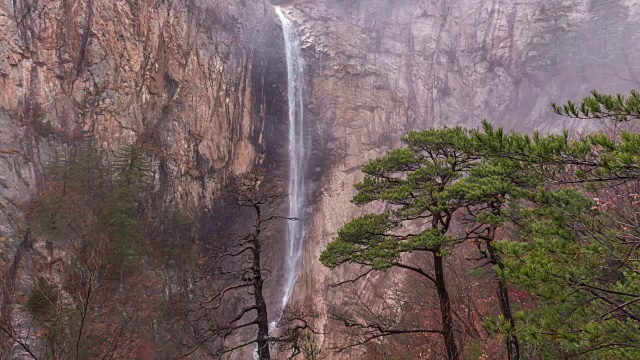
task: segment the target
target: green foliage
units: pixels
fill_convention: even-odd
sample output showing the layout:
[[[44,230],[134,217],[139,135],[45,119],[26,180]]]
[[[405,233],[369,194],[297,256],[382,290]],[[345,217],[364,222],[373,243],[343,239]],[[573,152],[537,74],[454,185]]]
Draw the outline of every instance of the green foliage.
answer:
[[[300,344],[301,350],[300,350],[305,360],[315,360],[324,359],[322,350],[314,338],[311,334],[307,333],[307,334],[302,335],[303,339]]]
[[[37,199],[33,212],[34,233],[58,242],[72,237],[90,235],[95,238],[105,234],[109,236],[115,244],[114,255],[122,260],[139,252],[139,245],[142,235],[142,220],[138,210],[144,194],[150,190],[149,185],[151,181],[151,164],[142,146],[127,146],[115,154],[113,161],[109,165],[102,152],[90,140],[69,149],[67,153],[54,159],[46,168],[47,188]]]
[[[605,94],[593,91],[591,96],[585,97],[579,105],[571,101],[561,106],[554,103],[552,105],[554,112],[559,115],[581,119],[609,119],[620,122],[640,119],[640,93],[632,89],[630,96],[626,97],[620,94],[614,95]]]
[[[448,188],[477,165],[479,157],[472,152],[470,131],[457,127],[452,129],[430,130],[419,132],[412,132],[402,139],[408,147],[390,151],[387,155],[371,161],[363,167],[365,178],[363,182],[355,186],[358,192],[352,201],[360,206],[377,200],[387,204],[393,208],[381,214],[368,214],[353,220],[340,229],[336,240],[330,244],[321,256],[321,262],[332,269],[346,262],[367,265],[379,270],[384,270],[394,265],[400,258],[401,254],[429,250],[439,252],[441,247],[455,244],[455,239],[446,235],[451,214],[456,209],[474,201],[471,197],[467,198],[457,196],[462,190],[454,190],[450,192]],[[417,219],[425,219],[430,217],[438,219],[430,226],[408,233],[397,232],[406,229],[407,224]],[[486,182],[487,187],[492,185]]]
[[[497,159],[507,159],[515,161],[524,169],[528,169],[527,176],[539,176],[547,182],[555,181],[559,183],[566,182],[571,178],[572,183],[602,182],[611,181],[615,182],[635,180],[640,177],[638,162],[640,158],[640,135],[634,132],[623,130],[613,135],[602,132],[597,132],[578,139],[570,139],[566,131],[562,134],[541,135],[537,133],[530,135],[516,133],[506,134],[500,129],[495,130],[485,121],[483,130],[474,132],[475,139],[483,147],[482,151],[486,158]],[[569,108],[569,112],[576,111],[580,114],[579,110]]]
[[[640,316],[640,285],[638,273],[636,241],[629,238],[629,228],[638,226],[634,219],[637,212],[626,191],[637,186],[640,142],[638,134],[629,130],[615,133],[598,132],[575,140],[562,140],[556,136],[534,137],[529,141],[518,140],[523,146],[516,146],[508,140],[498,149],[492,149],[492,157],[506,157],[528,161],[531,167],[543,169],[547,176],[540,189],[531,196],[518,198],[515,215],[510,217],[517,219],[518,241],[503,241],[497,245],[504,267],[498,270],[500,276],[531,297],[528,305],[516,314],[516,329],[502,319],[487,320],[486,326],[490,331],[502,333],[516,332],[529,355],[546,359],[573,357],[585,359],[640,359]],[[616,122],[638,119],[638,93],[633,91],[629,98],[594,93],[579,105],[569,102],[562,107],[554,105],[555,111],[561,115],[580,118],[607,119]],[[603,204],[594,192],[612,196],[610,204]]]
[[[122,259],[136,254],[140,250],[138,245],[142,235],[142,225],[137,212],[136,203],[141,200],[141,196],[149,182],[149,175],[151,171],[151,164],[142,147],[136,146],[127,146],[115,155],[113,166],[115,181],[110,197],[108,207],[106,211],[106,227],[110,236],[116,243],[116,255]]]
[[[466,350],[468,354],[468,358],[471,360],[481,360],[484,353],[483,350],[483,343],[479,341],[475,340],[472,340],[470,344],[468,346]]]
[[[116,183],[123,186],[126,185],[129,192],[134,193],[144,189],[145,186],[149,184],[151,171],[151,164],[144,148],[138,145],[129,145],[124,147],[114,155],[113,170],[116,177]]]
[[[536,189],[544,183],[546,166],[532,166],[528,156],[534,149],[540,158],[550,158],[568,146],[567,134],[550,138],[536,134],[530,137],[515,133],[507,134],[486,124],[482,130],[466,130],[458,127],[412,132],[402,139],[407,147],[391,151],[384,156],[373,160],[363,167],[365,181],[355,186],[358,191],[353,202],[361,206],[375,201],[386,205],[386,211],[379,214],[367,214],[351,221],[341,228],[336,239],[330,243],[320,257],[321,262],[331,269],[346,263],[363,265],[376,270],[385,270],[395,266],[415,271],[440,284],[438,295],[442,306],[450,306],[443,273],[434,267],[435,277],[423,269],[410,266],[403,262],[402,255],[418,252],[432,252],[436,259],[453,253],[457,245],[468,239],[487,241],[481,254],[494,264],[499,264],[499,260],[488,245],[495,235],[495,230],[509,220],[503,210],[508,204],[534,197]],[[476,229],[463,237],[453,236],[450,226],[453,217],[465,217]],[[515,155],[505,153],[505,148],[518,150]],[[515,341],[513,336],[508,338],[510,342]],[[448,316],[444,313],[443,324]],[[501,301],[508,302],[504,295]]]
[[[448,221],[457,213],[476,226],[475,238],[490,241],[497,228],[508,228],[510,238],[493,244],[496,254],[481,252],[495,264],[499,281],[506,281],[527,298],[511,320],[503,315],[486,320],[485,326],[491,333],[511,338],[517,335],[524,353],[533,358],[640,359],[640,268],[638,264],[637,204],[640,169],[640,133],[626,130],[613,133],[598,132],[576,139],[570,137],[568,132],[553,134],[506,132],[484,121],[482,128],[475,130],[457,128],[412,132],[402,139],[406,145],[364,165],[365,180],[356,186],[358,192],[353,200],[358,206],[377,201],[385,204],[385,212],[361,216],[346,224],[322,254],[321,262],[331,269],[346,263],[354,263],[382,270],[398,265],[403,254],[419,251],[434,251],[439,254],[451,253],[462,239],[450,236]],[[579,105],[569,102],[565,106],[552,105],[559,115],[588,119],[607,119],[617,122],[640,119],[640,93],[633,91],[629,97],[605,95],[595,91]],[[598,198],[597,193],[607,194],[611,199],[611,210]]]
[[[542,192],[538,196],[538,206],[524,210],[523,236],[528,242],[504,242],[499,245],[506,266],[502,275],[516,286],[527,291],[535,298],[536,306],[523,312],[517,330],[520,338],[531,351],[545,358],[553,359],[584,352],[584,358],[638,358],[640,352],[633,348],[623,349],[622,344],[638,344],[640,340],[640,323],[615,313],[615,303],[622,304],[640,294],[638,279],[612,269],[618,267],[611,262],[612,257],[621,258],[629,249],[616,246],[615,231],[602,231],[606,222],[603,215],[592,209],[594,202],[574,189]],[[628,303],[628,308],[636,314],[640,307]],[[630,296],[617,296],[622,292]],[[622,288],[635,290],[623,292]]]

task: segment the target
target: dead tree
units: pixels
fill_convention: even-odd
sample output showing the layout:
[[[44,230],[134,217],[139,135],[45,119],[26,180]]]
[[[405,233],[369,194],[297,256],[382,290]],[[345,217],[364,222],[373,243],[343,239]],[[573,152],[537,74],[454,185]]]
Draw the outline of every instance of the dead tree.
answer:
[[[270,334],[267,304],[264,295],[264,287],[266,278],[271,272],[263,266],[263,249],[264,233],[270,223],[279,220],[297,220],[274,214],[275,209],[286,196],[276,184],[265,180],[265,174],[260,171],[254,171],[236,178],[225,195],[242,215],[250,220],[251,225],[245,234],[240,236],[231,236],[227,244],[220,250],[210,252],[204,259],[204,267],[198,271],[196,283],[214,282],[219,285],[214,293],[206,290],[209,286],[200,286],[202,293],[187,306],[185,315],[194,335],[194,341],[189,346],[188,356],[201,349],[207,352],[213,357],[219,357],[237,351],[247,351],[252,345],[260,360],[271,359],[271,349],[272,344],[296,340],[292,334],[308,328],[305,322],[298,323],[285,332],[283,336],[277,337]]]

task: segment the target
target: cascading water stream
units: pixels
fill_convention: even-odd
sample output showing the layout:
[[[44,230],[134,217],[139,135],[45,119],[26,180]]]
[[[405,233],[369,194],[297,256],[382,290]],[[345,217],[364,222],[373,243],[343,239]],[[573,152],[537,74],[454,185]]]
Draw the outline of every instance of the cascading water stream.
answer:
[[[295,221],[289,221],[286,234],[287,250],[284,269],[285,279],[281,305],[283,310],[288,303],[294,288],[301,258],[302,246],[307,228],[303,222],[307,196],[306,192],[307,186],[305,182],[305,167],[308,157],[304,136],[304,72],[305,64],[301,50],[301,40],[292,22],[286,18],[280,8],[276,7],[276,12],[282,24],[285,43],[288,77],[289,134],[289,210],[288,217],[299,219]]]

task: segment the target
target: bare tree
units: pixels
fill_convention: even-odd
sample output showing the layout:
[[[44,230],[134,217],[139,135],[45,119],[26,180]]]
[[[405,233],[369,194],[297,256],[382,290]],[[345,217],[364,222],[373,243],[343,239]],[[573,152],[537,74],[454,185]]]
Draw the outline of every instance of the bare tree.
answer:
[[[281,317],[289,325],[285,328],[279,328],[277,337],[270,334],[267,303],[265,299],[265,279],[272,272],[263,265],[263,249],[264,233],[270,223],[280,220],[294,221],[298,219],[277,215],[277,207],[286,196],[276,183],[266,180],[264,172],[256,170],[240,176],[233,181],[225,195],[241,213],[241,215],[251,219],[249,231],[240,236],[230,236],[224,246],[210,252],[204,257],[203,266],[197,273],[195,283],[200,285],[200,294],[187,305],[184,314],[193,333],[193,342],[185,356],[190,355],[201,349],[207,352],[213,357],[218,357],[238,351],[246,351],[253,346],[260,360],[271,359],[271,347],[276,344],[292,352],[298,352],[302,332],[311,328],[303,316]],[[209,291],[207,286],[202,286],[207,280],[217,285],[214,291]]]
[[[94,238],[89,243],[84,238],[77,241],[69,241],[64,250],[65,258],[55,258],[50,261],[48,274],[39,274],[35,281],[24,305],[9,309],[10,313],[0,321],[0,329],[9,340],[5,345],[4,354],[9,355],[18,351],[33,359],[78,359],[91,358],[107,360],[115,358],[131,341],[129,326],[136,315],[136,309],[113,303],[105,282],[110,266],[108,262],[108,241],[105,237],[101,242]],[[96,321],[98,316],[96,309],[109,307],[115,305],[123,314],[121,318],[105,323]]]

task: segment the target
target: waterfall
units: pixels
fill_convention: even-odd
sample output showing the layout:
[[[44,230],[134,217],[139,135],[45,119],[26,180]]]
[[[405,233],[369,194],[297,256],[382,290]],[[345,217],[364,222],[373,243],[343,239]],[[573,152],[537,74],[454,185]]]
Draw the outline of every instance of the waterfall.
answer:
[[[305,178],[305,166],[308,158],[304,138],[304,70],[305,64],[302,56],[300,38],[292,22],[286,18],[280,8],[276,6],[276,12],[281,21],[284,35],[288,75],[289,138],[289,176],[288,193],[289,204],[288,217],[300,219],[296,221],[289,221],[286,234],[287,248],[284,267],[285,280],[282,298],[282,308],[286,307],[290,299],[296,280],[301,257],[302,247],[306,231],[303,221],[307,198]]]

